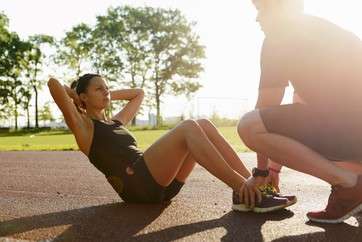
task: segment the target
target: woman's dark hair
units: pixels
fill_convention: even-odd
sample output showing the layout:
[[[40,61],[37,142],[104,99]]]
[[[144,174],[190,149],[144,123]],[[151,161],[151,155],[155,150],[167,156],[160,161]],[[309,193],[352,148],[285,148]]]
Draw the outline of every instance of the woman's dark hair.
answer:
[[[71,88],[75,90],[78,95],[85,92],[90,83],[90,80],[95,77],[102,77],[98,74],[92,74],[88,73],[81,76],[75,81],[72,82],[71,87]]]

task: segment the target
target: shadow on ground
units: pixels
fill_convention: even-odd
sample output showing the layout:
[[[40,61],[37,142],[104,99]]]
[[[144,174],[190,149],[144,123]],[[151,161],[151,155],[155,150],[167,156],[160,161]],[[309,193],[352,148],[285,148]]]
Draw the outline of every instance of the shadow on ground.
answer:
[[[0,223],[0,237],[12,237],[18,234],[34,230],[62,225],[68,225],[71,226],[52,241],[90,241],[94,240],[101,241],[171,241],[183,238],[201,232],[218,228],[223,228],[227,231],[220,241],[263,241],[262,226],[266,221],[280,221],[284,219],[292,217],[294,213],[288,210],[282,210],[277,212],[265,214],[243,213],[239,213],[231,211],[220,218],[169,227],[156,231],[145,233],[145,228],[159,217],[168,204],[158,205],[143,205],[120,203],[109,204],[41,215],[18,218]],[[323,228],[325,232],[310,233],[296,236],[287,236],[273,241],[361,241],[361,231],[359,227],[355,227],[344,223],[336,225],[321,225],[310,223],[306,224],[310,226],[317,226]],[[362,217],[357,217],[358,222],[362,223]]]
[[[293,216],[293,212],[286,210],[262,215],[258,214],[246,213],[241,214],[232,211],[217,219],[202,221],[195,223],[173,226],[159,231],[137,234],[159,217],[168,204],[160,205],[143,205],[120,203],[110,204],[47,214],[14,219],[0,223],[0,237],[12,237],[18,234],[34,230],[62,225],[71,225],[68,229],[54,239],[54,241],[91,241],[96,239],[98,241],[124,241],[128,240],[137,241],[171,241],[183,238],[196,233],[220,227],[225,229],[228,233],[220,240],[225,241],[244,239],[248,241],[262,241],[261,226],[267,221],[278,221]]]
[[[226,234],[221,239],[217,238],[217,240],[224,241],[263,241],[263,237],[261,229],[263,224],[267,221],[279,221],[291,217],[295,214],[288,210],[283,210],[265,214],[257,214],[249,212],[247,213],[242,213],[230,211],[230,212],[217,219],[203,221],[171,227],[151,233],[140,235],[134,238],[141,241],[157,241],[161,238],[162,241],[173,241],[179,239],[201,232],[218,228],[223,228],[226,230]]]
[[[108,241],[115,240],[119,241],[132,236],[144,228],[158,217],[167,206],[167,204],[161,205],[140,205],[121,203],[109,204],[65,211],[21,218],[0,222],[0,237],[12,237],[17,234],[33,230],[44,228],[49,228],[61,225],[71,225],[68,229],[54,239],[54,241],[89,241],[93,240],[102,241]]]
[[[324,224],[309,222],[306,223],[306,225],[318,227],[324,229],[324,232],[309,233],[293,236],[288,236],[278,239],[272,241],[274,242],[280,242],[291,241],[295,242],[316,241],[340,242],[343,241],[350,242],[354,241],[358,242],[362,241],[362,231],[361,227],[362,221],[362,214],[360,214],[355,217],[358,222],[358,226],[353,226],[346,223],[336,224]]]

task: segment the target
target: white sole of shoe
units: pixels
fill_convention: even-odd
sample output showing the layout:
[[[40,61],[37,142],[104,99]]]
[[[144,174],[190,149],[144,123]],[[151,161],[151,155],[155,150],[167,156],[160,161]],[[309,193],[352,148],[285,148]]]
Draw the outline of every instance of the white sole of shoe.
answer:
[[[266,208],[262,208],[254,207],[253,211],[256,213],[264,213],[280,210],[290,206],[287,202],[286,204],[278,206]]]
[[[232,204],[232,210],[236,211],[245,212],[252,211],[252,209],[247,207],[245,204]]]
[[[312,222],[325,223],[335,224],[344,222],[346,220],[352,216],[362,211],[362,204],[359,205],[344,216],[340,218],[332,220],[320,219],[318,219],[310,217],[307,216],[309,220],[314,221]]]
[[[287,201],[288,206],[289,206],[293,205],[297,203],[297,198],[293,199],[295,200],[288,200],[288,203]]]
[[[247,205],[241,204],[234,204],[233,203],[232,208],[234,211],[247,212],[252,211],[256,213],[265,213],[274,211],[278,210],[283,209],[292,205],[296,203],[296,201],[289,201],[289,202],[283,205],[266,208],[261,208],[255,207],[252,209],[245,206]]]

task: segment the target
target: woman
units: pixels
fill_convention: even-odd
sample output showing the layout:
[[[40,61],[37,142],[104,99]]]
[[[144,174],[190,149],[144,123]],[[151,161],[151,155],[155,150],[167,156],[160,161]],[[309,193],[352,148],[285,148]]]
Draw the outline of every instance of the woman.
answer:
[[[235,152],[220,134],[211,122],[207,120],[185,120],[150,146],[145,152],[141,152],[137,147],[136,141],[124,126],[132,120],[139,109],[145,94],[142,89],[130,89],[110,91],[106,83],[100,75],[94,74],[85,74],[72,84],[73,89],[61,84],[54,78],[50,78],[48,85],[52,96],[63,114],[67,125],[73,133],[80,150],[89,158],[90,162],[104,174],[108,181],[125,202],[150,203],[158,203],[170,200],[178,193],[197,162],[215,176],[232,188],[234,192],[234,197],[239,193],[250,174]],[[260,211],[280,209],[289,205],[287,200],[283,198],[262,199],[259,195],[258,202]],[[105,110],[110,104],[111,100],[128,100],[124,108],[110,119],[106,117]],[[234,198],[234,209],[241,210],[247,210],[256,209],[247,207],[236,198]]]

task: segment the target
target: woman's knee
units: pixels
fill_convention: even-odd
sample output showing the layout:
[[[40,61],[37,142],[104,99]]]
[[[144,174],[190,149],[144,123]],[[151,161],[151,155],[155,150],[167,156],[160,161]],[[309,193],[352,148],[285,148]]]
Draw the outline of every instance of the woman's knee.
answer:
[[[206,119],[198,119],[196,120],[199,125],[203,130],[207,132],[207,131],[211,131],[211,129],[215,129],[215,126],[214,125],[210,120]]]
[[[194,138],[196,134],[196,136],[198,136],[202,135],[202,129],[196,120],[190,119],[183,121],[180,125],[182,134],[185,139],[190,138]]]
[[[182,121],[179,125],[178,127],[183,130],[183,132],[195,131],[195,130],[199,129],[199,127],[198,122],[192,119],[189,119]]]

